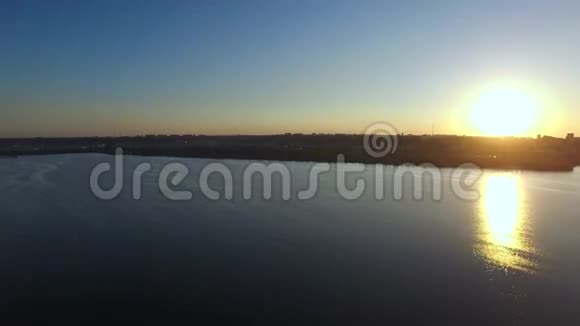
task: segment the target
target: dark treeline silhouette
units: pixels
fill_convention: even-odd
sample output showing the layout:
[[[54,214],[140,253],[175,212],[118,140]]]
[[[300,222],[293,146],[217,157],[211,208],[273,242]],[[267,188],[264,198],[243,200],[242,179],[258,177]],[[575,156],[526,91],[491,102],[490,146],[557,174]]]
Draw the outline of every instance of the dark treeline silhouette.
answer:
[[[483,168],[504,169],[520,169],[558,171],[569,171],[580,164],[580,139],[569,134],[565,139],[546,136],[536,138],[494,137],[475,137],[444,135],[398,135],[398,150],[393,154],[380,158],[375,158],[367,154],[363,145],[363,135],[331,134],[284,134],[280,135],[252,136],[248,135],[222,136],[188,135],[155,135],[128,137],[45,138],[0,139],[0,156],[10,156],[69,153],[113,153],[117,147],[123,148],[125,154],[151,156],[164,156],[261,160],[336,162],[338,154],[344,154],[346,162],[393,164],[391,165],[429,163],[439,167],[455,167],[465,163],[473,163]]]

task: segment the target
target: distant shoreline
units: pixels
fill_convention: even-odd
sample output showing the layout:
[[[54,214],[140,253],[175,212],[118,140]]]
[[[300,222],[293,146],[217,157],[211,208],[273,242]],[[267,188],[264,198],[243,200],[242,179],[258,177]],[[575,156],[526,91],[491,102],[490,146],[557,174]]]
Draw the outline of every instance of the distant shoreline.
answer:
[[[363,135],[317,135],[287,134],[285,135],[255,136],[155,136],[92,138],[48,138],[0,139],[0,157],[9,157],[31,155],[79,153],[94,153],[113,154],[116,148],[121,147],[126,155],[199,158],[314,162],[337,162],[337,156],[343,154],[346,162],[353,163],[378,163],[397,166],[407,164],[414,165],[431,164],[440,168],[453,168],[465,163],[471,163],[485,169],[511,170],[552,171],[568,172],[580,165],[580,142],[578,138],[572,139],[545,137],[537,139],[523,138],[498,138],[451,136],[428,136],[398,135],[398,147],[395,153],[376,158],[366,153],[363,144]]]
[[[203,159],[224,160],[243,161],[276,162],[307,163],[323,163],[336,164],[337,161],[292,160],[262,159],[235,158],[233,157],[219,157],[185,156],[163,155],[152,155],[138,154],[124,153],[124,156],[135,157],[146,157],[175,159],[179,158],[184,159]],[[98,154],[110,156],[114,156],[115,152],[63,152],[61,153],[35,153],[12,156],[5,156],[0,153],[0,159],[17,159],[23,157],[43,156],[54,155],[71,155]],[[576,167],[580,167],[580,165],[577,165],[567,170],[562,169],[560,170],[516,168],[488,167],[477,166],[483,170],[504,172],[515,171],[543,172],[560,173],[572,173]],[[383,164],[384,166],[397,167],[403,166],[416,167],[422,167],[421,164],[407,163],[396,164],[384,163],[373,163],[363,162],[347,161],[344,163],[353,164],[362,164],[366,165],[375,164]],[[435,168],[444,169],[453,169],[459,166],[434,166]],[[427,165],[431,163],[423,163]],[[464,168],[469,169],[469,167],[465,167]]]

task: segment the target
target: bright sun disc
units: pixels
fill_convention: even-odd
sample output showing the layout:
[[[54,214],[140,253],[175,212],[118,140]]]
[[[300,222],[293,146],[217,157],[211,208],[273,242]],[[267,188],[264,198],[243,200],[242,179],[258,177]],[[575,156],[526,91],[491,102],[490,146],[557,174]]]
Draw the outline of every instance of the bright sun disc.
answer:
[[[473,120],[476,126],[485,134],[497,136],[511,136],[520,135],[528,131],[531,127],[534,121],[536,113],[536,106],[532,99],[522,92],[514,89],[497,89],[484,94],[473,107]]]

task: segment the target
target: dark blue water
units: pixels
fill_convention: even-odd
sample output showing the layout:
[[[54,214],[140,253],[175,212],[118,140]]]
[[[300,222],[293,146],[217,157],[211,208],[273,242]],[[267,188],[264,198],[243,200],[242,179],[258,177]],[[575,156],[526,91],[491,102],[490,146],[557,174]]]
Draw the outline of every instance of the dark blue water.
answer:
[[[333,172],[322,176],[319,192],[313,199],[283,201],[276,189],[271,200],[256,198],[244,200],[241,195],[241,171],[250,161],[222,161],[234,171],[234,200],[209,200],[201,194],[197,181],[198,171],[211,160],[179,159],[193,171],[179,188],[193,191],[192,201],[178,202],[166,200],[157,187],[160,166],[176,159],[127,157],[125,186],[119,197],[108,202],[94,197],[89,187],[90,170],[100,161],[112,161],[112,157],[103,155],[55,155],[0,160],[0,308],[0,319],[155,320],[185,320],[203,323],[272,324],[362,324],[573,325],[580,323],[580,217],[577,210],[580,199],[580,173],[551,173],[486,171],[476,186],[482,195],[474,201],[460,199],[449,190],[450,170],[443,171],[443,198],[439,201],[428,198],[416,202],[407,191],[403,200],[394,200],[388,186],[393,177],[393,167],[386,168],[386,198],[378,201],[369,190],[357,200],[344,200],[337,194]],[[150,161],[155,168],[144,176],[143,199],[133,201],[130,183],[132,167],[143,161]],[[293,175],[292,193],[305,187],[311,163],[287,163]],[[373,166],[360,175],[371,181]],[[210,180],[217,189],[223,185],[217,180]]]

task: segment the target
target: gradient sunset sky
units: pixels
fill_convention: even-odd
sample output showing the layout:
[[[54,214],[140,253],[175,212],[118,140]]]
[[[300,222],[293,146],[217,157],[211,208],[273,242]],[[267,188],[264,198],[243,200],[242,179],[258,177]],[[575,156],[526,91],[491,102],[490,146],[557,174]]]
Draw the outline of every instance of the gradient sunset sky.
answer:
[[[541,133],[562,137],[567,132],[580,132],[580,1],[347,1],[313,0],[231,1],[1,1],[0,9],[0,137],[123,135],[148,134],[257,134],[293,132],[359,133],[373,121],[387,120],[404,133],[429,134],[434,123],[437,133],[478,135],[470,118],[470,111],[482,90],[497,84],[509,84],[525,91],[539,107],[538,117],[525,136]]]

